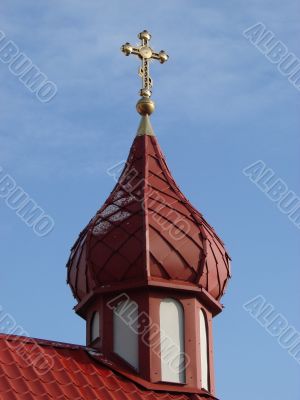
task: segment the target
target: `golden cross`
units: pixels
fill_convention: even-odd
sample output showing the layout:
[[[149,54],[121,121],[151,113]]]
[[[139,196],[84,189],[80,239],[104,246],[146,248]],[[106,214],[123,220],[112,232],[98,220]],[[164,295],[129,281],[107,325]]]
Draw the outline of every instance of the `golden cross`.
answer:
[[[143,97],[150,98],[152,93],[151,89],[153,85],[152,80],[149,73],[149,67],[150,61],[154,60],[158,60],[162,63],[166,62],[169,57],[166,52],[162,50],[158,53],[151,48],[149,44],[151,37],[150,33],[145,30],[137,35],[141,41],[141,45],[136,47],[127,42],[121,48],[122,52],[127,56],[131,54],[137,55],[141,60],[141,66],[139,69],[139,75],[142,79],[142,88],[140,91],[140,95]]]

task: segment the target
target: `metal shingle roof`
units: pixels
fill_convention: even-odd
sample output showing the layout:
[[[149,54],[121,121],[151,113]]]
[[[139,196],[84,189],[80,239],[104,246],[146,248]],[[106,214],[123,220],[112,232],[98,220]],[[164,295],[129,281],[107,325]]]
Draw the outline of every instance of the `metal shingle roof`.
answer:
[[[185,284],[203,288],[218,301],[223,294],[230,275],[229,257],[222,242],[213,229],[180,191],[168,168],[163,154],[155,136],[143,135],[135,138],[125,167],[114,189],[104,204],[80,235],[72,250],[68,264],[68,281],[76,298],[80,301],[94,289],[121,283],[142,284],[146,285],[152,280]]]

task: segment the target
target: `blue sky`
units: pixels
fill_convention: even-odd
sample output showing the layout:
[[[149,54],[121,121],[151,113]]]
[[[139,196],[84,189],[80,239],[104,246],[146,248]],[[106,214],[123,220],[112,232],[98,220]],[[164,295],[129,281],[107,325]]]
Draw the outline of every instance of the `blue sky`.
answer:
[[[56,221],[53,231],[45,237],[37,237],[0,198],[0,238],[2,258],[0,304],[31,336],[76,343],[85,343],[84,323],[72,310],[75,302],[67,285],[65,265],[71,247],[80,231],[103,203],[115,183],[105,170],[126,157],[139,122],[135,107],[140,83],[136,73],[139,65],[134,57],[125,58],[118,48],[126,41],[135,42],[137,33],[146,28],[152,33],[154,49],[165,49],[171,55],[167,64],[151,66],[154,83],[153,96],[157,106],[152,122],[174,177],[184,193],[214,227],[225,242],[232,258],[233,277],[223,300],[225,311],[215,319],[214,329],[217,394],[222,400],[282,399],[282,392],[286,398],[295,399],[299,397],[299,365],[258,322],[243,309],[243,304],[260,294],[299,331],[299,231],[268,197],[242,173],[242,169],[260,159],[299,196],[299,93],[257,49],[243,37],[242,31],[260,21],[299,58],[299,10],[294,0],[284,4],[280,1],[222,2],[172,0],[145,2],[57,0],[39,2],[3,0],[0,7],[0,29],[58,86],[58,95],[50,102],[43,105],[9,70],[7,64],[0,63],[0,166]]]

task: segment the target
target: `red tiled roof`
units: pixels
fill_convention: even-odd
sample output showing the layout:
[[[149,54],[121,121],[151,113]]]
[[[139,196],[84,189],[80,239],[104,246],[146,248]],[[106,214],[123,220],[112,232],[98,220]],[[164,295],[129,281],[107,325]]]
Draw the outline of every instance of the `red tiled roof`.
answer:
[[[104,204],[80,235],[72,250],[68,265],[68,281],[77,300],[81,300],[95,289],[119,284],[146,285],[150,282],[173,283],[203,288],[218,301],[223,294],[230,275],[229,258],[222,242],[213,229],[190,203],[179,189],[167,166],[166,162],[155,136],[142,135],[135,138],[125,167],[114,189]]]
[[[0,334],[0,400],[45,400],[49,399],[62,400],[161,400],[216,400],[208,395],[161,392],[145,389],[115,371],[103,362],[95,359],[92,349],[86,347],[16,336]]]

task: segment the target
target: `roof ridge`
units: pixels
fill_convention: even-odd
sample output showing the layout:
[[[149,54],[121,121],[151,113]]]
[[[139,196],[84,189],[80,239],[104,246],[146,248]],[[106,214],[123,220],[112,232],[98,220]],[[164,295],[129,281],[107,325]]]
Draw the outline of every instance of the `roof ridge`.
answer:
[[[91,348],[87,346],[77,344],[62,342],[57,341],[38,338],[19,335],[8,334],[4,333],[0,333],[0,340],[11,341],[17,341],[30,344],[31,343],[35,343],[42,346],[48,346],[60,348],[73,349],[81,349],[83,350],[96,352],[95,349]]]

